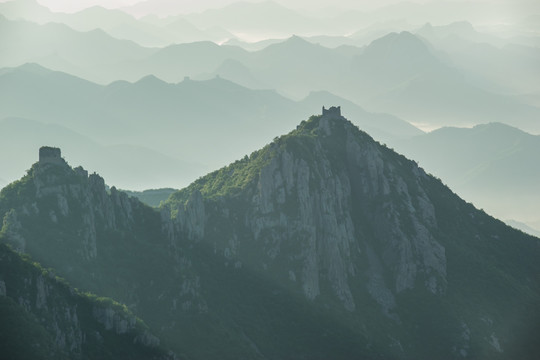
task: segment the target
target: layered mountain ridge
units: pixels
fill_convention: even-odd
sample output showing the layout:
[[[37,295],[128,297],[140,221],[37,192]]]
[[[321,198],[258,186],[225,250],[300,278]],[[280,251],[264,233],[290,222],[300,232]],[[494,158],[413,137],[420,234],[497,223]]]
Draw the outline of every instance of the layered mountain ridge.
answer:
[[[422,167],[438,176],[456,192],[479,207],[486,209],[497,218],[506,219],[518,217],[534,225],[535,218],[540,212],[540,165],[535,160],[540,150],[540,137],[526,133],[501,123],[491,123],[470,128],[443,128],[396,144],[396,149],[410,158],[417,160]]]
[[[466,358],[533,358],[539,349],[534,337],[540,322],[539,240],[513,229],[463,201],[437,179],[425,173],[417,164],[381,145],[341,116],[339,108],[323,109],[323,114],[304,121],[294,130],[254,153],[198,180],[186,188],[175,193],[158,209],[153,209],[113,188],[108,193],[102,178],[68,166],[54,150],[48,149],[23,179],[6,187],[0,194],[0,211],[5,220],[2,230],[5,239],[48,267],[53,267],[77,287],[124,302],[160,338],[164,346],[193,359],[230,358],[394,359]]]
[[[5,153],[15,151],[30,162],[40,145],[53,143],[67,151],[89,170],[97,171],[118,187],[135,189],[133,184],[147,188],[154,186],[185,186],[211,169],[220,167],[269,142],[273,133],[284,133],[294,126],[302,114],[318,111],[321,103],[342,103],[361,125],[380,139],[421,134],[420,130],[400,119],[389,115],[370,113],[355,105],[326,92],[314,93],[300,102],[294,102],[273,91],[250,90],[219,77],[205,81],[185,80],[177,84],[169,84],[149,75],[135,83],[119,81],[104,87],[69,75],[48,70],[37,65],[28,64],[18,68],[0,71],[0,87],[7,95],[0,100],[0,139]],[[26,165],[12,164],[6,156],[3,178],[9,181],[19,178],[26,169]],[[115,161],[121,161],[125,166],[120,172]],[[196,158],[190,155],[193,148],[198,149]],[[74,136],[80,137],[77,141],[72,142]],[[146,166],[141,171],[140,161]],[[128,154],[138,161],[132,162]]]

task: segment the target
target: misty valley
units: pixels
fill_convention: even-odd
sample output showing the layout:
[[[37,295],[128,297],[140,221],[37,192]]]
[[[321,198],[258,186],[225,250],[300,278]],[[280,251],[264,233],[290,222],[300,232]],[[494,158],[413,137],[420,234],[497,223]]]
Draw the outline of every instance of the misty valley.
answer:
[[[540,353],[540,55],[540,4],[527,0],[378,2],[352,1],[118,0],[104,1],[0,0],[0,359],[158,359],[162,360],[263,359],[537,359]]]

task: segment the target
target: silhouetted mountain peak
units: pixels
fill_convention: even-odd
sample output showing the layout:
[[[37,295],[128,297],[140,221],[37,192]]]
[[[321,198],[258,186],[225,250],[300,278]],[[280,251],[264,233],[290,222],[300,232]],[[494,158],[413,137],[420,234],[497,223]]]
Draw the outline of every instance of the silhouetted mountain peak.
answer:
[[[405,31],[398,33],[391,33],[374,41],[366,48],[365,53],[374,56],[378,56],[395,57],[400,60],[404,57],[408,57],[428,54],[429,50],[425,43],[416,36],[407,31]]]
[[[473,31],[475,30],[473,26],[470,22],[466,21],[456,21],[458,22],[454,22],[448,25],[449,28],[457,30],[466,31]]]
[[[483,124],[477,125],[473,127],[471,132],[473,136],[481,136],[488,141],[490,140],[498,142],[503,142],[503,143],[518,139],[539,138],[539,137],[528,133],[521,130],[515,127],[505,124],[497,122],[491,122],[493,123]]]
[[[136,84],[142,86],[151,86],[149,87],[156,86],[161,86],[167,84],[166,82],[160,79],[154,75],[150,74],[142,78],[134,84]]]
[[[475,125],[472,129],[482,130],[487,129],[500,130],[513,131],[520,132],[525,134],[525,132],[515,127],[511,126],[510,125],[498,122],[491,122],[491,123]]]
[[[463,37],[474,36],[476,33],[476,31],[471,23],[467,21],[458,21],[442,26],[434,26],[430,23],[426,23],[424,26],[419,29],[417,33],[424,36],[435,36],[433,35],[444,36],[455,35]]]
[[[317,44],[314,44],[297,35],[293,35],[284,41],[272,44],[259,51],[257,56],[261,56],[264,58],[269,58],[276,55],[283,56],[281,54],[285,53],[289,56],[296,58],[295,60],[311,56],[323,56],[323,54],[330,54],[331,50]]]
[[[165,57],[170,56],[174,56],[177,54],[183,54],[187,52],[194,51],[199,51],[206,50],[204,51],[213,50],[218,48],[220,46],[210,41],[198,41],[196,42],[181,44],[176,44],[168,46],[158,51],[154,56],[160,56]]]
[[[7,73],[29,73],[37,75],[45,75],[53,73],[54,71],[44,67],[36,63],[26,63],[22,65],[17,67],[11,68],[5,68],[0,70],[0,74]]]
[[[319,47],[319,45],[316,45],[312,43],[297,35],[292,35],[292,36],[285,40],[282,44],[282,45],[287,46],[293,46],[298,47],[296,46],[311,47]]]
[[[462,136],[479,137],[485,138],[485,140],[492,139],[499,139],[500,141],[507,142],[509,138],[522,137],[520,138],[530,137],[534,137],[534,136],[515,127],[499,122],[491,122],[491,123],[475,125],[475,126],[471,128],[449,127],[443,127],[430,132],[436,136],[443,136],[447,134],[462,134]]]

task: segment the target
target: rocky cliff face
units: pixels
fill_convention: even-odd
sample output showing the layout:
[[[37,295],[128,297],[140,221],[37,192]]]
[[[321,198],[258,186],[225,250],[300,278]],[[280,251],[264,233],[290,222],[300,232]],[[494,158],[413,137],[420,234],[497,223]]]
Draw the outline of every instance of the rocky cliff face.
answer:
[[[29,254],[45,266],[53,268],[76,287],[119,300],[148,324],[164,346],[193,359],[295,359],[349,359],[353,358],[418,359],[449,358],[534,359],[540,348],[532,335],[540,332],[540,269],[537,260],[540,253],[538,239],[521,234],[460,199],[445,186],[410,161],[375,141],[333,111],[301,123],[295,130],[241,160],[197,180],[187,188],[176,193],[157,211],[113,189],[107,190],[102,178],[71,167],[56,158],[36,163],[24,178],[0,191],[0,213],[3,217],[2,240]],[[96,307],[87,313],[107,331],[124,333],[132,327],[134,320],[106,307]],[[45,286],[36,278],[31,281],[38,294],[30,298],[42,307],[52,303]],[[0,294],[9,294],[13,286],[0,277]],[[154,345],[155,338],[141,334],[136,343]]]
[[[149,332],[145,325],[124,307],[110,299],[100,298],[90,294],[84,294],[72,288],[63,280],[57,277],[54,273],[24,259],[3,244],[0,244],[0,311],[4,316],[1,326],[3,356],[10,358],[23,358],[26,353],[30,358],[47,359],[73,359],[100,358],[107,359],[116,358],[173,359],[174,355],[166,353],[159,348],[159,340]],[[6,342],[5,333],[13,337],[13,343]],[[18,348],[22,344],[26,344],[27,349]]]
[[[497,357],[504,348],[499,342],[481,340],[497,338],[505,325],[466,315],[461,310],[445,303],[469,297],[458,277],[471,276],[471,282],[480,281],[476,276],[477,266],[469,264],[462,254],[478,251],[477,245],[496,239],[491,245],[512,248],[512,238],[520,238],[520,234],[507,232],[503,225],[461,200],[436,179],[428,175],[413,162],[380,145],[339,115],[328,114],[305,121],[294,131],[248,157],[203,178],[173,196],[168,203],[176,234],[185,234],[194,243],[204,244],[220,255],[225,266],[248,269],[295,294],[300,294],[310,303],[325,309],[341,307],[353,321],[353,327],[361,324],[360,336],[388,349],[391,356],[408,358],[413,352],[419,357],[437,355],[436,346],[425,345],[443,335],[442,324],[447,321],[443,343],[451,357],[477,355]],[[433,324],[421,323],[421,315],[412,320],[409,312],[422,312],[427,310],[433,311]],[[538,241],[521,239],[522,253],[538,246]],[[479,311],[491,300],[481,295],[475,308]],[[381,314],[374,322],[366,318],[366,311]],[[411,329],[422,329],[426,334],[410,336]],[[506,255],[503,251],[494,256],[502,260]],[[512,352],[517,344],[507,339]]]
[[[321,287],[330,288],[333,295],[341,301],[345,309],[352,311],[357,307],[350,287],[357,287],[363,277],[368,276],[367,290],[387,313],[395,304],[394,295],[419,285],[436,294],[445,293],[447,268],[444,246],[435,239],[434,231],[437,227],[434,205],[423,189],[423,183],[429,180],[427,175],[412,162],[400,157],[388,161],[388,151],[340,117],[324,116],[298,129],[294,136],[281,138],[269,146],[266,152],[258,155],[263,158],[258,174],[232,202],[205,201],[198,188],[193,191],[184,205],[179,206],[176,218],[178,226],[190,239],[211,241],[216,249],[233,262],[243,263],[262,271],[275,274],[278,281],[294,283],[310,301],[321,295]],[[241,206],[231,207],[235,201],[240,202]],[[225,223],[229,224],[226,231],[221,227]]]
[[[178,251],[166,230],[171,219],[114,188],[107,189],[103,178],[96,174],[89,174],[82,168],[71,168],[65,161],[45,159],[34,164],[25,177],[3,189],[0,198],[0,211],[3,215],[2,239],[19,252],[31,254],[34,259],[47,268],[52,268],[78,288],[112,298],[127,305],[140,316],[145,318],[153,329],[172,326],[176,321],[170,313],[204,310],[205,303],[198,294],[197,277],[190,269],[190,261]],[[108,330],[124,333],[133,325],[133,319],[118,318],[118,313],[107,308],[92,309],[92,315]],[[146,345],[155,345],[158,338],[142,333],[136,340]],[[160,293],[161,297],[155,296],[155,292]]]
[[[81,168],[72,169],[64,162],[44,162],[40,161],[30,169],[24,192],[25,197],[34,200],[12,209],[10,215],[14,220],[7,219],[4,230],[13,234],[18,233],[20,239],[24,239],[24,233],[29,227],[18,222],[36,215],[55,224],[77,221],[72,226],[83,241],[74,245],[79,246],[76,252],[83,262],[97,258],[98,250],[96,239],[98,230],[129,230],[134,225],[134,208],[140,207],[140,203],[131,199],[125,194],[117,191],[114,187],[107,193],[103,178],[96,174],[89,174]],[[24,252],[26,246],[23,240],[16,247]],[[79,215],[77,219],[73,219],[74,215]]]

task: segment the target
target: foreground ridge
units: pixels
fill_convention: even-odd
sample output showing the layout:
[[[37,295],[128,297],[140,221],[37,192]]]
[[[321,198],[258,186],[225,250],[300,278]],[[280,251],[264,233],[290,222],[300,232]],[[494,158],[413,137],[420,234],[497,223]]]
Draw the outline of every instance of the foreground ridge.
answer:
[[[243,358],[384,359],[481,358],[500,359],[517,358],[532,359],[539,350],[535,337],[540,321],[539,239],[514,230],[462,200],[437,179],[425,173],[416,163],[379,144],[342,116],[340,107],[331,107],[301,123],[294,130],[240,160],[203,177],[173,195],[158,209],[150,208],[112,187],[108,191],[103,179],[80,168],[72,169],[54,149],[43,150],[44,154],[24,178],[0,192],[0,215],[4,216],[4,241],[31,255],[79,288],[120,301],[145,321],[164,346],[193,359]]]

